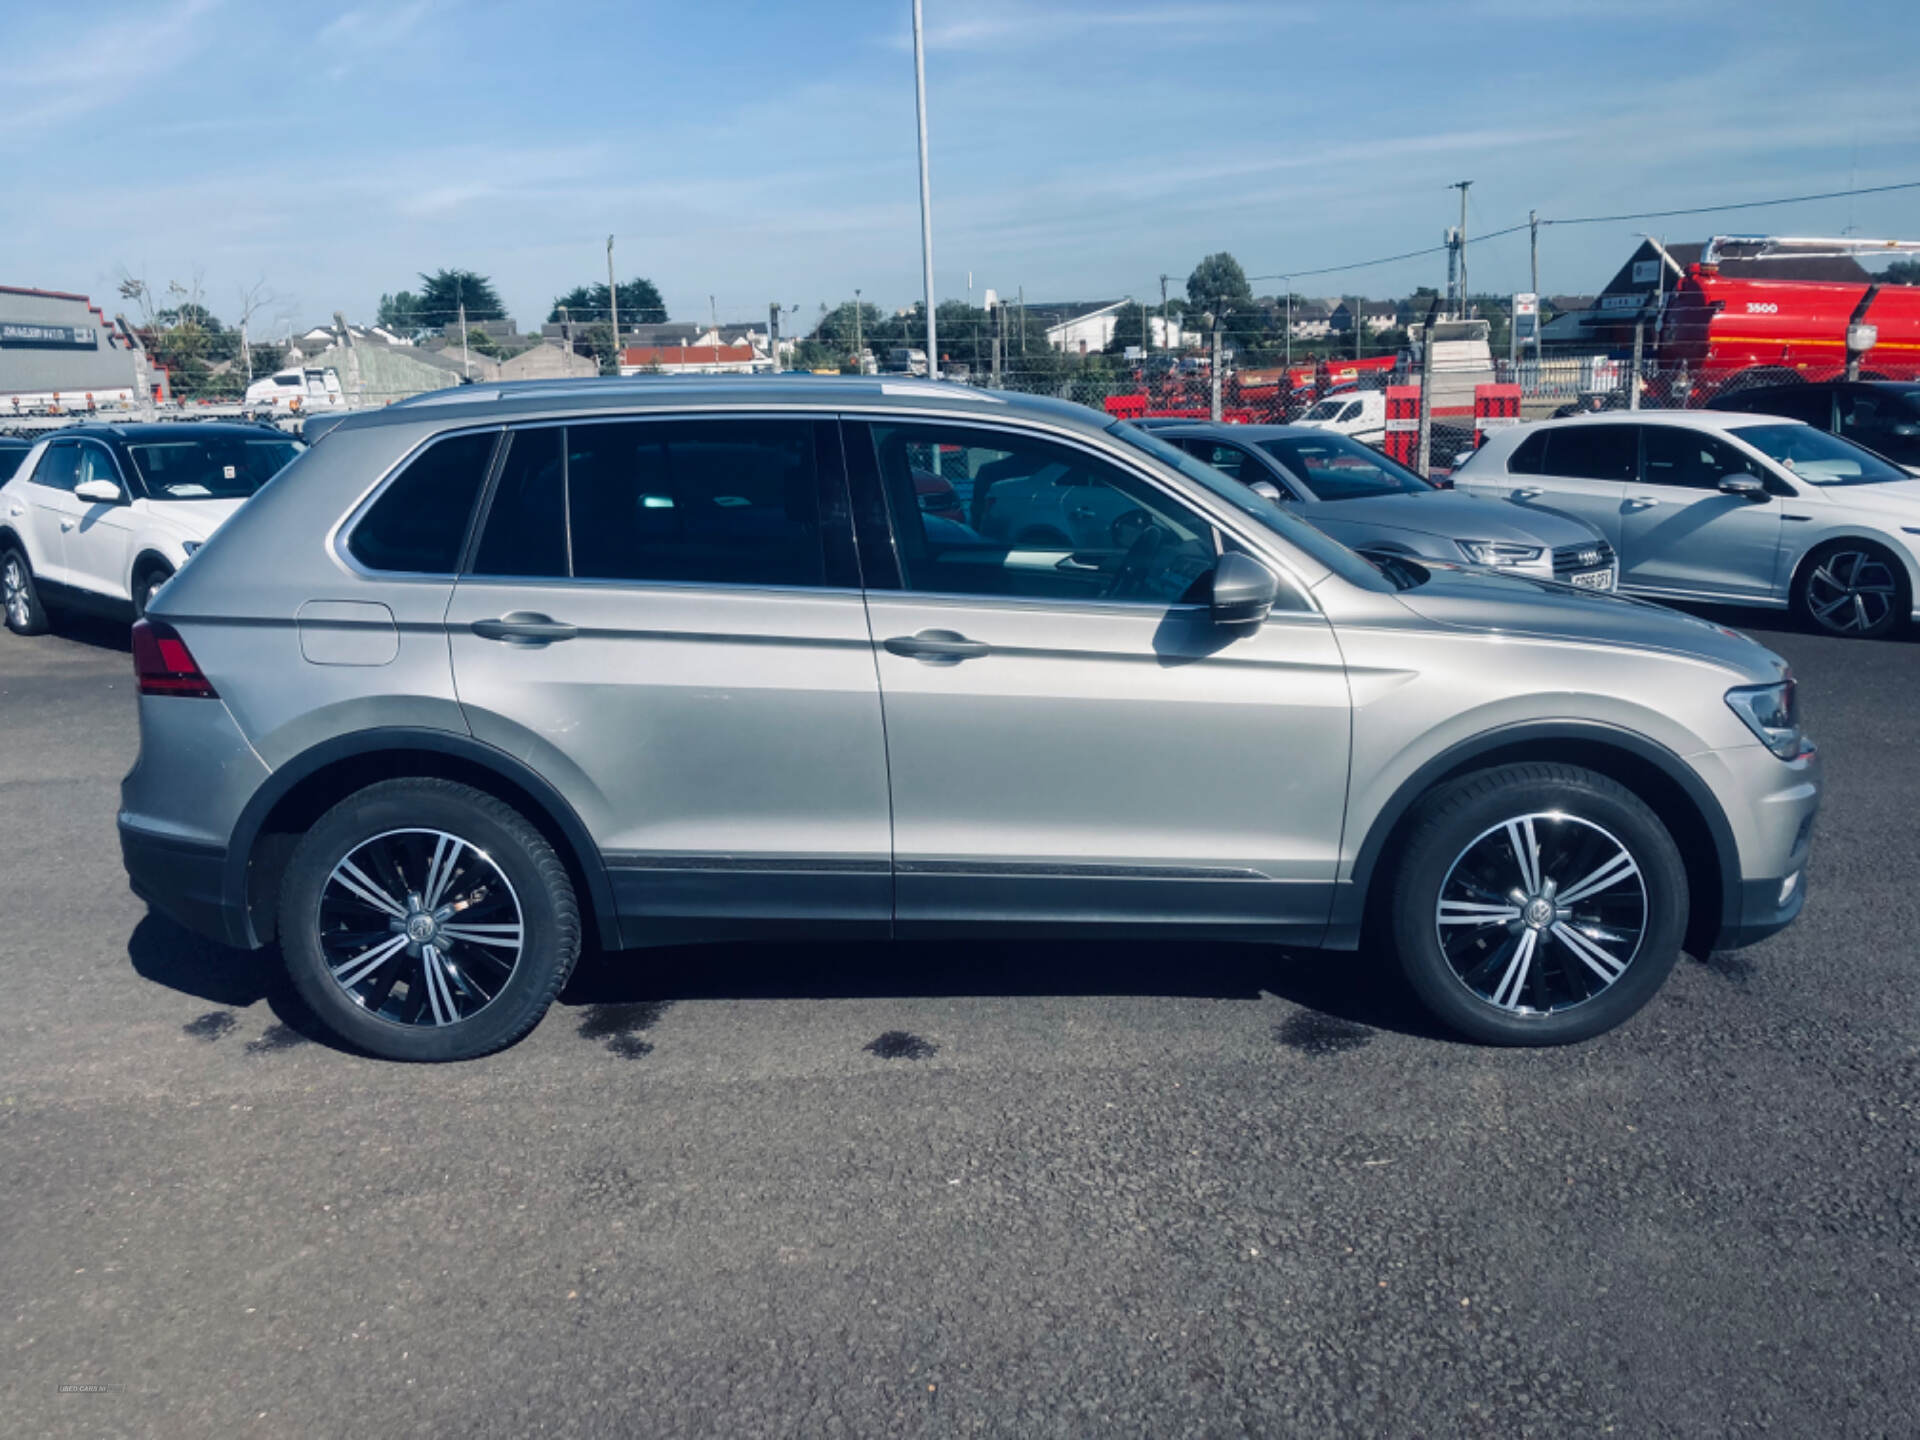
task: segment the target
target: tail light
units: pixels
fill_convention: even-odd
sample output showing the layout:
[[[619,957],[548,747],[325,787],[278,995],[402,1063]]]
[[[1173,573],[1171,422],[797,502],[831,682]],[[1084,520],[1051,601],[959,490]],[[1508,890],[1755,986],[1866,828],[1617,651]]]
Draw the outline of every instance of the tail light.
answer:
[[[143,618],[132,627],[132,653],[139,694],[218,699],[217,693],[200,669],[185,643],[170,625]]]

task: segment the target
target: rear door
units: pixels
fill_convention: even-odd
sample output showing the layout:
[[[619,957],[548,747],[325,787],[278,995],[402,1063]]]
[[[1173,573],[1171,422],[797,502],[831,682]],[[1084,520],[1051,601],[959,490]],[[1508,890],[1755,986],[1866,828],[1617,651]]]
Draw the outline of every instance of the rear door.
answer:
[[[1017,931],[1062,924],[1207,925],[1313,942],[1328,917],[1344,808],[1350,716],[1345,673],[1329,625],[1291,585],[1266,624],[1238,633],[1212,625],[1205,595],[1223,536],[1209,520],[1141,474],[1067,438],[1007,426],[877,418],[845,427],[884,708],[892,797],[897,926],[902,933],[984,924]],[[1081,508],[1106,518],[1099,533],[1046,545],[937,520],[915,506],[912,476],[937,464],[972,513],[990,518],[1042,486],[1062,484]]]
[[[488,513],[447,615],[458,696],[476,737],[522,758],[566,795],[603,850],[628,944],[751,932],[767,921],[790,933],[797,918],[831,933],[886,933],[892,908],[885,742],[873,651],[853,555],[836,423],[791,416],[744,416],[630,419],[514,427],[496,473]]]
[[[1601,422],[1544,427],[1527,436],[1508,457],[1508,485],[1495,491],[1524,506],[1555,511],[1582,520],[1597,529],[1618,552],[1622,545],[1622,507],[1627,483],[1636,477],[1639,427],[1627,423]],[[1490,489],[1479,476],[1478,492]]]
[[[25,515],[9,517],[27,530],[29,559],[40,577],[58,584],[68,584],[66,536],[78,523],[80,507],[72,492],[79,480],[80,448],[77,440],[54,440],[41,456],[25,487]]]
[[[1780,496],[1772,493],[1760,501],[1720,492],[1721,479],[1742,474],[1765,480],[1760,467],[1715,434],[1687,426],[1651,424],[1638,427],[1644,440],[1640,479],[1627,487],[1620,552],[1622,586],[1763,600],[1776,594],[1782,521]]]

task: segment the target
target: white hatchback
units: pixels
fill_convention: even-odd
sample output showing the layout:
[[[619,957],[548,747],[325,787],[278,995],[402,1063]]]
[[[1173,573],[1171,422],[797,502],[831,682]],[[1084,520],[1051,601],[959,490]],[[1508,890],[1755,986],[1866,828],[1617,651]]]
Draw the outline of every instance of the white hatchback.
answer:
[[[1577,517],[1600,531],[1620,557],[1620,591],[1658,597],[1794,609],[1822,631],[1852,637],[1886,635],[1912,618],[1920,585],[1920,481],[1869,450],[1803,423],[1778,417],[1706,411],[1637,411],[1594,415],[1501,430],[1452,475],[1456,489]]]
[[[305,448],[300,441],[263,425],[206,423],[88,424],[57,432],[32,449],[0,492],[0,598],[8,628],[21,635],[44,632],[49,608],[82,610],[127,618],[140,617],[154,594],[254,492]]]

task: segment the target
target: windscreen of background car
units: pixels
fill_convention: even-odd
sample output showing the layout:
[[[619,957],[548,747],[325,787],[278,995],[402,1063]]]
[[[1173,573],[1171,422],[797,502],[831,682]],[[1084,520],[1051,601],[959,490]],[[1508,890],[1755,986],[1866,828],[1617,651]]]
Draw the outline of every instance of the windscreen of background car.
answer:
[[[4,483],[15,473],[32,447],[19,447],[5,446],[0,448],[0,483]]]
[[[1856,444],[1822,430],[1799,424],[1742,426],[1728,432],[1781,465],[1797,479],[1816,486],[1844,486],[1904,481],[1913,478],[1896,466]]]
[[[1168,466],[1283,538],[1349,583],[1377,593],[1390,593],[1402,588],[1369,561],[1336,542],[1324,532],[1291,515],[1279,505],[1148,432],[1121,420],[1108,427],[1107,433]]]
[[[1271,439],[1258,442],[1261,448],[1281,462],[1311,493],[1315,500],[1332,501],[1372,498],[1401,494],[1422,493],[1436,488],[1362,443],[1338,436],[1326,435],[1313,437]]]
[[[199,436],[129,444],[129,448],[151,500],[192,500],[248,498],[306,448],[297,439],[264,435],[260,437]]]

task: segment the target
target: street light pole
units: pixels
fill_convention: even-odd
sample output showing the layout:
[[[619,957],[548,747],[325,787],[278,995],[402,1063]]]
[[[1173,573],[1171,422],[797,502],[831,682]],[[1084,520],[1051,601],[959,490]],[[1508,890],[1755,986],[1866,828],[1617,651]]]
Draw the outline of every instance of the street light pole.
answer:
[[[925,324],[928,378],[938,378],[939,372],[935,311],[925,88],[922,0],[913,0],[913,24],[917,109],[925,303]]]
[[[615,378],[619,378],[621,353],[618,326],[617,293],[613,256],[614,236],[610,233],[607,239],[607,254],[609,281],[609,302],[614,366],[613,373]]]

